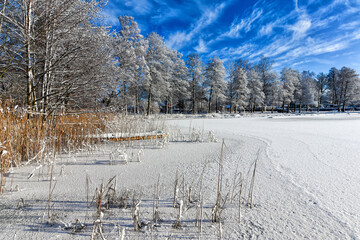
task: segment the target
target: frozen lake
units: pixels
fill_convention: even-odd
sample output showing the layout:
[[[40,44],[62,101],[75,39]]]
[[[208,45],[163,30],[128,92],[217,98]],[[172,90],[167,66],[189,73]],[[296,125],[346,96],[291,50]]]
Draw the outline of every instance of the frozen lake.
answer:
[[[182,121],[177,122],[185,127],[190,125],[209,130],[213,130],[218,138],[223,138],[231,144],[233,149],[242,148],[251,148],[258,140],[259,148],[263,150],[259,164],[259,172],[256,184],[256,200],[262,207],[256,219],[257,223],[265,229],[264,238],[281,238],[342,239],[360,239],[360,114],[353,114],[330,114],[318,115],[223,119],[214,119]],[[235,142],[241,139],[245,141],[240,143]]]
[[[119,230],[126,229],[125,239],[185,239],[218,239],[220,234],[218,223],[210,223],[211,212],[215,202],[218,172],[218,162],[222,139],[225,141],[224,160],[224,197],[227,191],[232,195],[232,183],[236,173],[242,172],[245,183],[249,183],[251,174],[250,167],[259,152],[259,156],[254,189],[254,208],[250,209],[246,204],[248,185],[244,188],[241,207],[241,222],[238,213],[238,200],[228,201],[222,214],[222,239],[254,238],[266,239],[360,239],[360,114],[332,114],[292,116],[268,116],[258,117],[169,120],[165,121],[171,132],[179,129],[185,135],[194,131],[201,132],[207,135],[210,130],[214,132],[218,142],[193,142],[183,141],[170,142],[161,148],[155,145],[127,148],[116,143],[100,145],[91,152],[67,154],[57,157],[54,169],[54,183],[56,183],[50,203],[52,207],[48,217],[49,175],[50,169],[47,165],[34,172],[34,176],[29,179],[29,173],[34,171],[38,165],[24,166],[16,169],[9,175],[7,188],[17,186],[18,191],[8,192],[0,196],[0,239],[89,239],[96,216],[94,204],[87,207],[93,196],[96,189],[110,178],[116,176],[116,193],[118,198],[127,190],[141,198],[140,217],[146,224],[152,221],[153,211],[154,188],[158,181],[160,185],[160,225],[152,230],[148,225],[139,232],[134,232],[130,208],[126,209],[113,208],[104,209],[103,230],[106,239],[120,239]],[[179,196],[184,196],[191,186],[194,200],[199,192],[199,180],[204,170],[202,193],[204,200],[203,228],[201,233],[195,225],[195,218],[199,202],[195,202],[189,205],[182,218],[183,224],[181,229],[174,229],[173,225],[178,213],[178,208],[173,208],[174,184],[176,173],[180,175],[179,186]],[[116,157],[127,155],[127,164],[117,163],[110,165],[111,152],[122,152]],[[71,227],[77,219],[86,226],[79,233],[71,234]],[[141,162],[136,161],[142,147]],[[21,198],[26,202],[22,206]],[[88,193],[86,182],[88,177]]]

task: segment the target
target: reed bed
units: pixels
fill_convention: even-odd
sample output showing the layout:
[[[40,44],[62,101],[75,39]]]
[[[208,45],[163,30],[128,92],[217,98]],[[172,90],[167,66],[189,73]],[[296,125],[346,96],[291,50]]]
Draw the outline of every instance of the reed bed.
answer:
[[[0,181],[0,193],[4,192],[4,188],[6,181],[6,176],[10,168],[29,163],[47,161],[54,159],[56,154],[65,151],[73,151],[85,149],[98,142],[99,139],[88,137],[92,135],[103,133],[106,128],[106,122],[114,118],[113,114],[95,113],[71,114],[63,114],[48,116],[40,114],[30,114],[26,111],[13,106],[8,102],[0,102],[0,164],[1,168],[0,172],[1,176]]]

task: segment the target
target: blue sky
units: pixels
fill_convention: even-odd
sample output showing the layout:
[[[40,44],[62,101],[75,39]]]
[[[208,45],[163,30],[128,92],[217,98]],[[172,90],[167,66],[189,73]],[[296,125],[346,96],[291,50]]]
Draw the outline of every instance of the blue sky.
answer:
[[[185,56],[192,52],[198,52],[205,62],[211,57],[218,56],[224,61],[241,58],[256,62],[261,55],[269,57],[274,61],[274,68],[279,71],[283,67],[290,67],[300,70],[310,70],[316,72],[328,72],[332,66],[339,68],[346,66],[353,68],[360,74],[360,0],[231,0],[227,1],[211,0],[110,0],[102,13],[107,16],[106,23],[115,27],[119,26],[117,17],[121,15],[129,15],[134,16],[144,36],[152,32],[156,32],[164,37],[167,46],[180,52]]]

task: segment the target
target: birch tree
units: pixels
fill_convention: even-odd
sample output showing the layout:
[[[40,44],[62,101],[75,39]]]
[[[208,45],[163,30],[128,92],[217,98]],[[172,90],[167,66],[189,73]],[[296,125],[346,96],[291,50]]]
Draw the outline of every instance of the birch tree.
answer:
[[[2,19],[1,26],[1,36],[5,36],[1,46],[8,46],[6,62],[11,63],[11,72],[17,74],[21,73],[17,79],[18,85],[23,92],[22,96],[25,96],[24,104],[31,110],[41,110],[45,112],[50,112],[62,106],[71,104],[80,105],[79,99],[86,101],[86,99],[97,100],[93,96],[99,96],[95,89],[99,90],[100,80],[105,81],[104,75],[106,68],[110,65],[109,50],[105,45],[108,40],[108,31],[103,27],[96,26],[101,5],[98,1],[42,0],[8,0],[6,6],[1,14]],[[83,91],[91,85],[91,89],[84,96]],[[5,71],[10,75],[9,69]],[[102,68],[96,67],[101,65]]]

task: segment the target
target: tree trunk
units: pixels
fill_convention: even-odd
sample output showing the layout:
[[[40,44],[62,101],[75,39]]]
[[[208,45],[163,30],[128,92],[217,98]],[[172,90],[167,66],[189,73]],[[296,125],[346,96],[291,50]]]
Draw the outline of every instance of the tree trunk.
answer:
[[[26,31],[25,36],[26,34],[26,46],[27,68],[27,103],[28,107],[30,110],[34,110],[35,104],[36,98],[35,100],[34,77],[34,56],[31,51],[32,51],[32,32],[33,24],[32,26],[33,21],[32,16],[32,0],[28,0],[26,3],[25,21]]]
[[[196,114],[195,100],[196,88],[196,82],[194,74],[193,74],[192,89],[192,114]]]
[[[216,97],[216,113],[218,113],[218,99]]]
[[[4,0],[3,6],[2,13],[3,14],[0,21],[0,32],[2,32],[2,27],[4,18],[3,15],[4,15],[7,2],[7,0]]]
[[[165,114],[168,114],[168,100],[166,100],[165,103]]]
[[[122,108],[124,109],[122,109],[126,116],[127,114],[127,83],[128,82],[124,81],[123,86],[123,106]]]
[[[212,87],[210,90],[209,96],[208,109],[208,113],[212,112],[211,111],[211,107],[212,95]]]
[[[150,115],[151,101],[151,91],[149,88],[148,98],[147,111],[147,115]]]
[[[287,113],[291,112],[290,111],[290,106],[291,102],[290,102],[287,107]]]
[[[48,26],[48,22],[46,25],[47,27],[45,35],[46,35],[46,41],[44,61],[44,70],[43,68],[44,75],[42,85],[42,96],[41,104],[42,112],[45,114],[49,105],[48,100],[49,102],[49,97],[51,89],[50,88],[51,70],[50,70],[52,63],[50,59],[51,59],[53,52],[52,41],[54,37],[54,33],[50,30],[50,26]],[[46,13],[48,13],[48,5],[46,5]],[[46,17],[49,18],[49,16]]]

